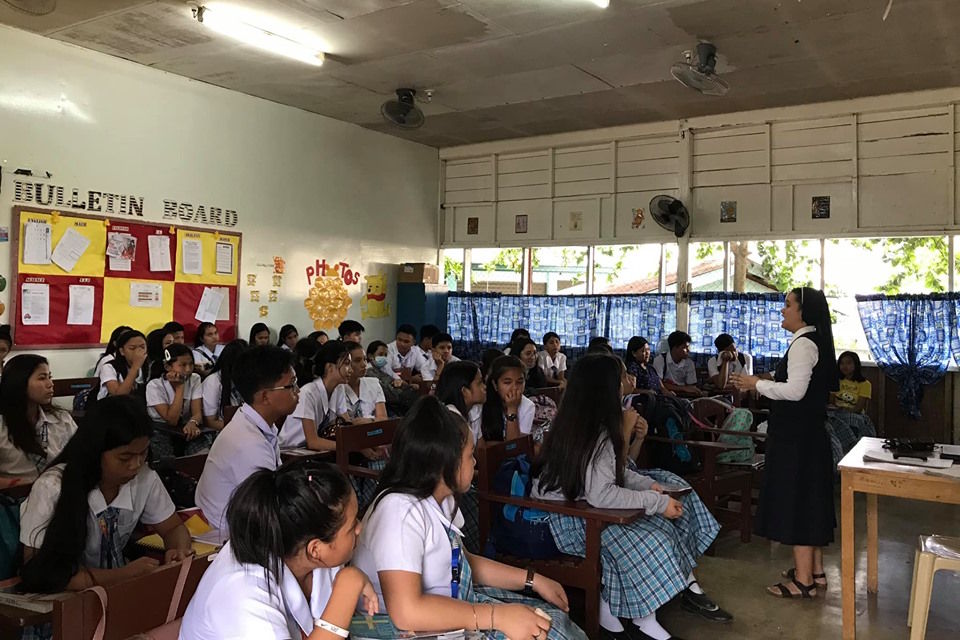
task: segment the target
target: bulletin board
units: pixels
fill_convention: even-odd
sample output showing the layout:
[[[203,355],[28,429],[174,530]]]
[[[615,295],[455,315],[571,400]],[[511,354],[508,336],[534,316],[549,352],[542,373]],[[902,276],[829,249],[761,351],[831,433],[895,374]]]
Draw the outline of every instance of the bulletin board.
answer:
[[[18,348],[70,348],[91,347],[105,344],[116,325],[128,325],[147,333],[174,319],[185,327],[186,339],[191,342],[201,317],[216,322],[222,343],[237,338],[239,268],[242,236],[238,233],[54,211],[31,207],[14,207],[12,219],[12,282],[11,307],[14,344]]]

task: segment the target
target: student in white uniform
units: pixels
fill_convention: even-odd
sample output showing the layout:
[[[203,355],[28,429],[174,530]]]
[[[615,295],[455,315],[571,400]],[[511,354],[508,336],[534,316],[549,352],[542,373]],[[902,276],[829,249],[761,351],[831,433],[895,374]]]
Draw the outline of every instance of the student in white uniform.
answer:
[[[711,383],[721,389],[734,388],[729,378],[733,374],[740,374],[753,375],[753,368],[752,357],[748,354],[738,350],[733,337],[728,334],[724,333],[717,336],[714,342],[718,354],[710,358],[707,363],[708,374]]]
[[[290,324],[282,326],[279,332],[277,345],[285,350],[292,352],[299,338],[298,332],[295,326]]]
[[[538,364],[544,375],[549,385],[563,385],[565,381],[565,373],[567,369],[567,356],[560,351],[561,345],[560,336],[556,333],[551,331],[544,334],[543,339],[543,345],[544,349],[538,355]]]
[[[103,365],[108,362],[114,359],[117,349],[117,340],[120,335],[133,328],[125,325],[120,325],[113,330],[107,343],[105,351],[99,356],[95,366],[93,376],[99,378]]]
[[[436,397],[450,409],[465,418],[470,428],[475,445],[482,436],[481,428],[482,411],[487,395],[487,390],[479,366],[472,362],[466,361],[460,361],[451,364],[445,368],[437,383]]]
[[[195,337],[194,354],[195,368],[199,374],[205,377],[211,372],[223,350],[225,345],[220,344],[218,330],[215,324],[210,322],[200,322]]]
[[[466,423],[434,397],[424,397],[412,408],[396,432],[391,460],[381,475],[375,502],[366,513],[353,564],[370,577],[384,609],[397,629],[443,632],[460,629],[471,631],[496,631],[513,639],[586,638],[585,634],[567,617],[568,603],[563,588],[556,582],[526,569],[508,566],[464,550],[461,535],[462,518],[456,507],[456,498],[469,488],[474,474],[474,446]],[[528,597],[516,592],[527,587],[537,594]],[[534,610],[538,608],[547,613],[543,617]]]
[[[350,367],[345,343],[338,341],[329,341],[321,346],[314,360],[314,374],[320,374],[318,378],[301,388],[299,401],[295,410],[284,422],[280,435],[280,448],[293,448],[304,447],[316,451],[336,451],[336,441],[332,438],[324,437],[337,417],[331,409],[330,396],[336,388],[344,382],[346,370]]]
[[[700,397],[704,393],[696,386],[698,382],[695,363],[690,357],[690,346],[692,339],[687,333],[680,331],[674,331],[667,337],[669,351],[656,356],[653,362],[653,366],[665,387],[676,393],[680,393],[687,396]]]
[[[30,354],[21,354],[13,358],[5,365],[4,374],[0,382],[0,486],[10,486],[34,481],[51,460],[57,457],[78,429],[69,412],[56,408],[51,404],[54,392],[54,384],[47,360],[41,356]]]
[[[248,343],[240,338],[231,342],[225,346],[212,371],[202,382],[202,401],[203,421],[206,428],[220,431],[225,427],[224,412],[227,407],[239,407],[244,402],[232,380],[236,369],[236,364],[241,353],[248,348]]]
[[[184,455],[192,455],[208,451],[213,441],[213,432],[202,433],[202,383],[199,375],[194,372],[193,351],[184,345],[174,343],[164,350],[162,363],[163,375],[150,381],[146,388],[146,406],[151,419],[157,424],[151,442],[151,459],[156,460]]]
[[[487,384],[486,400],[482,409],[481,435],[485,441],[501,441],[515,439],[523,435],[532,433],[536,407],[532,401],[523,395],[525,384],[525,370],[520,360],[513,356],[500,356],[493,361]]]
[[[264,323],[258,322],[251,326],[249,337],[249,346],[253,347],[260,346],[267,346],[270,342],[270,328]]]
[[[438,333],[433,338],[433,346],[431,352],[430,357],[424,365],[421,373],[424,381],[435,381],[441,376],[444,368],[447,364],[460,361],[458,357],[453,355],[453,339],[448,333]]]
[[[420,327],[419,341],[415,348],[419,350],[420,355],[423,359],[425,361],[430,358],[432,347],[433,337],[441,332],[439,328],[432,324],[427,324]]]
[[[152,426],[141,400],[127,396],[105,398],[92,407],[85,423],[63,452],[33,485],[28,499],[21,507],[20,540],[23,544],[25,563],[21,573],[23,587],[30,592],[48,593],[80,590],[96,585],[106,586],[152,571],[159,563],[155,559],[144,557],[128,563],[122,552],[138,524],[150,525],[162,538],[166,549],[164,563],[180,561],[192,552],[190,536],[157,474],[145,464]]]
[[[146,338],[142,332],[131,329],[121,334],[117,339],[117,349],[114,359],[103,364],[99,377],[100,383],[97,399],[99,400],[111,395],[140,394],[147,380],[145,363],[147,358],[146,345]]]
[[[343,369],[347,376],[344,383],[337,386],[329,399],[333,412],[349,423],[357,423],[388,419],[387,415],[384,394],[377,379],[365,377],[366,369],[366,355],[362,345],[354,342],[343,342],[349,358],[349,368]]]
[[[348,319],[341,322],[338,328],[339,339],[344,342],[354,342],[362,346],[362,339],[365,328],[361,323],[355,320]]]
[[[395,340],[387,345],[387,366],[383,369],[395,379],[401,379],[409,383],[417,383],[421,380],[420,373],[426,362],[422,352],[415,343],[416,330],[412,325],[404,324],[397,329]]]
[[[365,613],[377,613],[378,601],[369,579],[358,568],[342,566],[351,559],[360,530],[357,499],[346,477],[334,466],[310,460],[298,460],[274,470],[258,470],[239,486],[228,507],[227,518],[232,535],[204,574],[184,615],[179,633],[180,640],[217,640],[224,638],[259,640],[326,640],[345,635],[359,600]]]
[[[259,468],[277,469],[280,459],[277,423],[295,410],[298,401],[299,389],[294,371],[292,354],[278,347],[264,346],[247,349],[238,359],[234,382],[245,402],[216,439],[207,457],[196,491],[196,503],[211,526],[227,535],[225,513],[229,499],[235,488]]]

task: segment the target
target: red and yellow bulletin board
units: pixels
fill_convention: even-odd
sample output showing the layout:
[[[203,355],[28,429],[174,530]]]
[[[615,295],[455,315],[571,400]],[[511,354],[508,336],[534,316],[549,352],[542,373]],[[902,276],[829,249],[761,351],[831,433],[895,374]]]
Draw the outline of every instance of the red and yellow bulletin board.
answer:
[[[72,213],[64,213],[33,207],[14,207],[12,219],[13,266],[12,321],[15,347],[74,348],[105,344],[116,325],[128,325],[146,333],[174,320],[184,325],[190,341],[199,322],[195,317],[206,287],[224,289],[226,294],[216,322],[222,343],[237,338],[238,295],[241,234]],[[25,262],[26,224],[33,222],[32,230],[50,228],[49,248],[53,252],[71,228],[70,239],[81,236],[89,243],[68,272],[54,261],[42,264]],[[108,255],[108,235],[114,233],[136,238],[136,247],[125,269]],[[152,270],[149,239],[153,236],[164,236],[161,246],[169,246],[169,270]],[[93,315],[76,313],[72,324],[68,321],[75,284],[83,289],[88,302],[91,286],[93,290]],[[40,323],[43,314],[30,315],[30,309],[38,308],[32,297],[29,304],[20,299],[26,285],[29,296],[36,296],[37,284],[49,294],[46,324]],[[183,249],[185,240],[195,252],[190,261],[192,273],[185,273]],[[146,289],[150,294],[149,306],[132,305],[138,291]]]

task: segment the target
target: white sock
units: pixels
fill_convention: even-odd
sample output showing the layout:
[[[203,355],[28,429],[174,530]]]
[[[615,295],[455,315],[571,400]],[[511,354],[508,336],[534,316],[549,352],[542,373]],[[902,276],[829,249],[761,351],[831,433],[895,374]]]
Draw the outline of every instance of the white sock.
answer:
[[[600,600],[599,617],[600,626],[609,631],[616,633],[624,631],[624,627],[618,617],[614,616],[611,611],[607,602],[601,598]]]
[[[672,637],[670,633],[665,630],[658,622],[656,618],[656,611],[642,618],[633,618],[633,623],[643,632],[655,640],[668,640]]]
[[[693,573],[691,572],[687,579],[688,588],[694,593],[703,596],[704,592],[697,581],[697,579]]]

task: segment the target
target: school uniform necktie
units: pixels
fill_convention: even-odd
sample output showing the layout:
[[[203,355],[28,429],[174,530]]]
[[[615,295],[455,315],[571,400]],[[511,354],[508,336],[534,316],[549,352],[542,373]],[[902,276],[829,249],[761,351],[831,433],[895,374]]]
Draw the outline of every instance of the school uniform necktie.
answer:
[[[362,417],[362,401],[358,399],[357,401],[353,403],[351,411],[350,416],[354,418]]]
[[[125,565],[125,560],[123,556],[123,550],[118,529],[119,509],[112,507],[108,507],[98,515],[98,522],[101,534],[100,549],[100,569],[107,569],[119,568]]]

